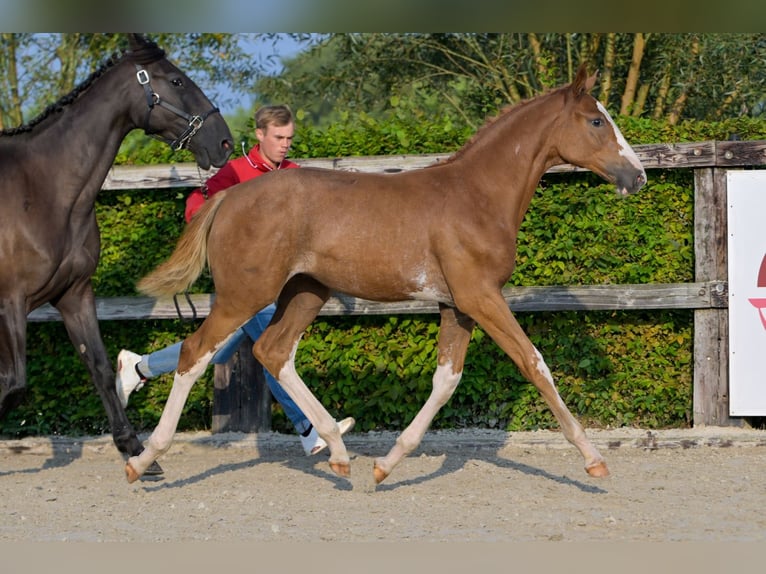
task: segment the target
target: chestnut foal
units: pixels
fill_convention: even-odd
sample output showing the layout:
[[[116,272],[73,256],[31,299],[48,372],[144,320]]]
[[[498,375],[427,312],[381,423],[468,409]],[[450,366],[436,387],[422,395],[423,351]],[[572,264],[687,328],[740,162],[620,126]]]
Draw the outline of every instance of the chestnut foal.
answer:
[[[591,170],[615,185],[622,196],[636,191],[647,181],[643,166],[603,106],[589,94],[596,80],[581,67],[573,83],[507,109],[484,127],[453,157],[432,167],[395,174],[366,174],[307,168],[278,172],[241,184],[213,197],[187,228],[170,258],[139,283],[139,291],[155,296],[177,293],[193,283],[208,260],[217,293],[210,313],[198,330],[185,340],[170,396],[158,425],[141,454],[130,458],[126,467],[128,482],[136,481],[153,461],[168,449],[190,389],[226,338],[261,308],[277,299],[277,310],[270,325],[254,345],[253,354],[279,380],[330,446],[330,468],[340,476],[350,476],[350,460],[336,423],[300,378],[293,363],[299,340],[333,291],[375,301],[430,300],[439,303],[441,318],[437,363],[431,396],[386,456],[376,459],[373,470],[376,484],[385,479],[399,462],[417,447],[435,415],[452,395],[460,381],[472,329],[478,323],[507,354],[538,389],[558,421],[566,438],[581,451],[588,474],[597,478],[609,474],[605,461],[562,401],[547,365],[509,310],[501,291],[514,269],[518,230],[540,178],[552,166],[568,163]]]

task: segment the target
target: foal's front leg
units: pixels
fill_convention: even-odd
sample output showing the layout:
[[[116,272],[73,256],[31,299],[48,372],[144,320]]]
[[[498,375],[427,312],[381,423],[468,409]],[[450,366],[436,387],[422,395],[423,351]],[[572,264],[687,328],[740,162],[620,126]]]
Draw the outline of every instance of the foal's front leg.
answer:
[[[433,376],[432,391],[427,401],[410,424],[397,439],[395,444],[386,456],[378,458],[374,461],[373,474],[376,485],[382,482],[402,459],[417,448],[435,416],[444,404],[450,399],[458,385],[462,375],[465,357],[472,330],[475,324],[471,318],[455,309],[440,304],[441,322],[440,326],[437,368]]]
[[[560,425],[565,438],[579,450],[584,459],[586,472],[593,477],[605,477],[609,475],[609,470],[603,457],[586,435],[583,428],[571,413],[559,395],[550,371],[542,356],[523,331],[508,307],[500,292],[483,294],[482,305],[477,305],[472,315],[494,340],[514,361],[523,375],[531,381],[539,391]]]

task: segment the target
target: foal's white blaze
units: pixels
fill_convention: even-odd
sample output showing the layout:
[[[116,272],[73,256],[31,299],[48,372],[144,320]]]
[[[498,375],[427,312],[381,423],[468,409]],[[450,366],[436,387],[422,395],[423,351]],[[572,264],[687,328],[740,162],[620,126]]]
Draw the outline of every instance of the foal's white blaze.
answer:
[[[601,102],[597,101],[596,103],[599,110],[606,117],[613,129],[620,149],[620,154],[628,160],[635,167],[643,172],[644,169],[636,153],[628,143],[608,112]]]

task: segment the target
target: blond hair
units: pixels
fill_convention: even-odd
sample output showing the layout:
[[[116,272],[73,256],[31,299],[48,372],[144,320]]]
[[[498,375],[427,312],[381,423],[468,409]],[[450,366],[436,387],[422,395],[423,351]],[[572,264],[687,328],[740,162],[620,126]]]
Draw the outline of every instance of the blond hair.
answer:
[[[293,123],[293,115],[291,109],[286,105],[272,105],[259,108],[255,115],[255,125],[256,129],[266,130],[269,126],[273,125],[277,127],[281,127]]]

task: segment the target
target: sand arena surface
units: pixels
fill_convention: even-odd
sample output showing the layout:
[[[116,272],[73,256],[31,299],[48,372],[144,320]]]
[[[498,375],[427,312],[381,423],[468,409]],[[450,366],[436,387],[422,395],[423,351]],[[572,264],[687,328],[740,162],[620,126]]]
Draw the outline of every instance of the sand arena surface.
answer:
[[[351,433],[345,440],[352,458],[352,479],[341,479],[330,472],[326,454],[304,457],[297,438],[289,434],[181,433],[160,462],[166,473],[161,480],[144,479],[128,485],[123,472],[124,462],[108,436],[75,439],[47,437],[0,441],[0,542],[95,541],[134,542],[190,542],[204,540],[232,542],[313,541],[373,542],[620,541],[766,541],[766,432],[748,429],[707,428],[648,432],[637,429],[587,431],[606,459],[613,476],[606,479],[588,478],[579,453],[556,431],[517,433],[481,430],[428,432],[420,448],[402,462],[380,486],[372,486],[372,461],[392,447],[398,433]]]

